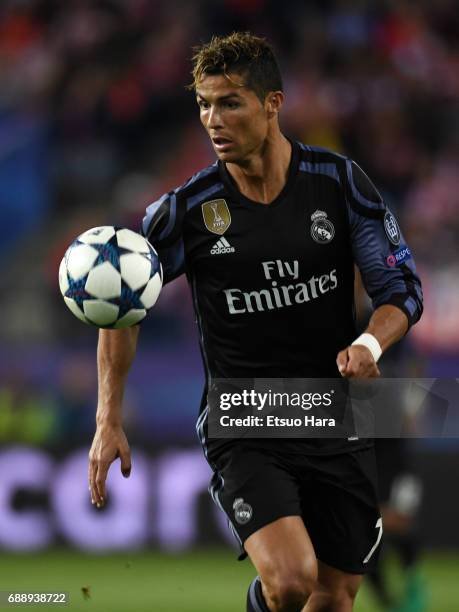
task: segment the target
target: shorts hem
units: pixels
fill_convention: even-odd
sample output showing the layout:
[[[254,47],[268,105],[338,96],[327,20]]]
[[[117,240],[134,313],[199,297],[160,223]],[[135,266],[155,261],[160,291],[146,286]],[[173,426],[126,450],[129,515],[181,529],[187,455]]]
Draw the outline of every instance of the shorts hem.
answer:
[[[358,569],[354,566],[350,566],[343,563],[343,564],[334,561],[330,561],[316,555],[317,560],[333,568],[348,574],[357,575],[364,575],[368,573],[372,569],[370,564],[370,567],[366,568],[361,567]]]

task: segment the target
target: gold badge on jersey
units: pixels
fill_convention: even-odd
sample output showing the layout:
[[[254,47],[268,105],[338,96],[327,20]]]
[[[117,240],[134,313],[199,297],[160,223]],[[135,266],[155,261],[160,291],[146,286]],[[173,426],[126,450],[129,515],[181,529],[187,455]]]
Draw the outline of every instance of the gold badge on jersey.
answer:
[[[202,212],[205,225],[210,232],[220,235],[224,234],[231,224],[231,217],[229,209],[225,200],[223,199],[217,199],[215,200],[209,201],[202,204]]]

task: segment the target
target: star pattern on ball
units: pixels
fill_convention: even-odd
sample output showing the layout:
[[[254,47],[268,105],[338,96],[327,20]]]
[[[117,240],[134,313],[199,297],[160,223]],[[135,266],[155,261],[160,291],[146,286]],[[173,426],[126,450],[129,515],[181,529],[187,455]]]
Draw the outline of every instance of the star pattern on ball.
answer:
[[[113,328],[129,326],[140,322],[156,301],[162,286],[162,268],[156,251],[144,237],[128,229],[110,226],[102,226],[83,233],[68,248],[61,263],[59,275],[59,285],[68,307],[80,320],[104,328]]]

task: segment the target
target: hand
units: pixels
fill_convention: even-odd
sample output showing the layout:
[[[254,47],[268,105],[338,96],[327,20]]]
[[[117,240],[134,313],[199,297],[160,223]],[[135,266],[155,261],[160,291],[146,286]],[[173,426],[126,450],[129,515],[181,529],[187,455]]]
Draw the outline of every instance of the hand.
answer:
[[[342,376],[348,378],[371,378],[380,376],[380,371],[369,349],[363,345],[352,345],[339,352],[336,363]]]
[[[124,432],[121,426],[99,425],[95,434],[89,455],[89,489],[91,493],[91,498],[92,504],[96,504],[98,508],[102,507],[105,503],[106,497],[106,480],[109,468],[115,459],[119,457],[121,460],[121,471],[124,477],[129,477],[131,469],[131,458],[129,445]]]

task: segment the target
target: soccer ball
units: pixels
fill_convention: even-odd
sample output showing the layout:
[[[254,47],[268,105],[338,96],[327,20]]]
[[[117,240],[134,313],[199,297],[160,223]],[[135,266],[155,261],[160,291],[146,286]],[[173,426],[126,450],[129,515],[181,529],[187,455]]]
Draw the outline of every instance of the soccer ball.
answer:
[[[116,329],[130,327],[140,322],[155,303],[161,291],[163,278],[162,268],[156,251],[144,237],[128,229],[110,226],[101,226],[89,230],[80,235],[68,248],[60,265],[59,272],[59,287],[65,302],[73,314],[83,322],[99,327]]]

